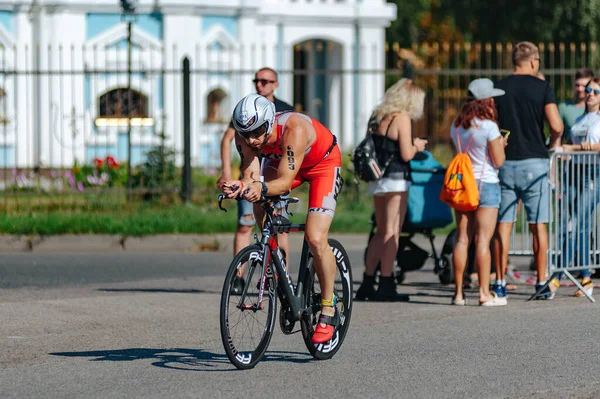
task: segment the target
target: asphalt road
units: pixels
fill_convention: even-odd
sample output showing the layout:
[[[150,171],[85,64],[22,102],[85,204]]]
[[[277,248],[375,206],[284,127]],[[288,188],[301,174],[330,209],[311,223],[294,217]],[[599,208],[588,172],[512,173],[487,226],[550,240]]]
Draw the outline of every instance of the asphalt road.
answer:
[[[449,307],[451,289],[440,285],[429,263],[422,270],[410,273],[400,291],[412,294],[410,303],[356,303],[349,332],[341,351],[330,361],[316,361],[310,357],[299,334],[285,336],[277,329],[266,357],[254,370],[236,371],[223,353],[219,334],[218,309],[222,279],[231,256],[227,253],[166,254],[162,253],[114,254],[3,254],[0,263],[0,398],[186,398],[255,397],[318,398],[391,397],[421,398],[492,397],[587,398],[600,397],[600,347],[597,342],[600,320],[597,304],[569,296],[574,288],[563,288],[554,301],[525,302],[532,288],[522,285],[505,308],[477,308],[476,292],[469,293],[467,307]],[[362,251],[351,250],[355,280],[361,280]]]

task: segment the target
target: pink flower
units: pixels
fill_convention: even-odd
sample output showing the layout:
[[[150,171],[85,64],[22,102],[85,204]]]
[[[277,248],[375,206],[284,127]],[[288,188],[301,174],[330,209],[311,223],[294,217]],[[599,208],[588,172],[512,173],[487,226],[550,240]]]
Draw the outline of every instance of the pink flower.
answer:
[[[78,191],[82,192],[84,191],[84,187],[82,182],[78,182],[77,185],[77,187]]]

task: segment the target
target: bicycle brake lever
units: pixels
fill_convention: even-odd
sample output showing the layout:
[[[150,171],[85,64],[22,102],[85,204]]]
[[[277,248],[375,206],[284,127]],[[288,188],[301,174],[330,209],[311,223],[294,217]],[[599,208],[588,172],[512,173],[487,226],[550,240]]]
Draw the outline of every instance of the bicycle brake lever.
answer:
[[[218,203],[219,207],[222,211],[227,212],[227,209],[222,206],[222,201],[225,199],[227,199],[227,196],[224,194],[219,194],[218,197]]]

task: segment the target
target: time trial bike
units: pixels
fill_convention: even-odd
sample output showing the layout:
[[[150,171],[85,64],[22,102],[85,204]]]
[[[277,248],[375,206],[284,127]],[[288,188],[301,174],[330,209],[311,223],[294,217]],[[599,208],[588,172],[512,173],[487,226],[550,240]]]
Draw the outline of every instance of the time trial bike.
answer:
[[[353,288],[351,267],[348,255],[342,244],[333,238],[328,241],[336,260],[336,274],[334,290],[336,307],[339,314],[339,322],[331,340],[321,344],[313,344],[312,339],[321,307],[321,291],[313,263],[313,257],[305,240],[302,249],[298,276],[295,284],[290,276],[285,257],[277,244],[276,235],[305,231],[305,224],[293,224],[284,216],[277,213],[273,204],[281,204],[289,215],[288,204],[299,202],[297,198],[276,196],[261,199],[260,204],[265,212],[265,219],[260,239],[255,235],[255,243],[241,250],[234,258],[227,272],[223,286],[220,307],[220,328],[223,345],[228,358],[239,369],[253,368],[265,354],[274,332],[278,297],[280,302],[279,323],[282,332],[287,335],[300,331],[308,351],[318,360],[329,359],[335,355],[343,343],[351,320]],[[240,274],[244,285],[240,292],[234,288]],[[219,208],[225,211],[221,203],[227,196],[219,194]],[[301,328],[295,329],[298,321]]]

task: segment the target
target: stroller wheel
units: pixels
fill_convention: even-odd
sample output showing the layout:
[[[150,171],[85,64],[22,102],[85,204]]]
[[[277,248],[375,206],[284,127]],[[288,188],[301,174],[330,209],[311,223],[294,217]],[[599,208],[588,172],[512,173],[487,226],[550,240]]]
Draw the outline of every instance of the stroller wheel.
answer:
[[[451,284],[453,279],[452,272],[451,262],[447,256],[443,256],[439,259],[438,264],[437,272],[441,283],[445,285]]]

